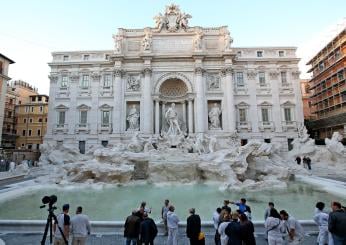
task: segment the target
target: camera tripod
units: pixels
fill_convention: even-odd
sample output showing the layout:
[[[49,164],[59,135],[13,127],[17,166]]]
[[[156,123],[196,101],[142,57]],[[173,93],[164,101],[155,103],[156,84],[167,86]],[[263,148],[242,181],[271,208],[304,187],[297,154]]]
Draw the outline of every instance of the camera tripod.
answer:
[[[41,245],[45,245],[46,240],[48,232],[48,228],[50,232],[50,244],[54,243],[53,242],[53,236],[52,232],[53,226],[53,219],[66,245],[68,245],[68,242],[60,226],[59,226],[57,218],[53,210],[57,208],[50,205],[49,206],[48,212],[49,212],[47,220],[45,227],[44,233],[41,241]]]

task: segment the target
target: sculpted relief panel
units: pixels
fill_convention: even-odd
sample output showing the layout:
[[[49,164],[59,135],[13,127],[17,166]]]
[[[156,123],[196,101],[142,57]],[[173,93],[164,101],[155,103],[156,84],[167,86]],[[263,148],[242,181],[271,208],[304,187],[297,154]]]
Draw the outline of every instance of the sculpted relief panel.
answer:
[[[191,37],[185,38],[187,37],[179,37],[179,39],[173,39],[170,37],[160,37],[162,38],[153,39],[153,48],[154,52],[166,52],[170,53],[175,52],[188,52],[192,51],[192,48],[193,42]]]

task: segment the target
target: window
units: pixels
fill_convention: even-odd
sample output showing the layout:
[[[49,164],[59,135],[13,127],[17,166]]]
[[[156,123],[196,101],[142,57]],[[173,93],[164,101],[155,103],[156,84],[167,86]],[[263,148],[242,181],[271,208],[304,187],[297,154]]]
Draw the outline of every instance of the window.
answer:
[[[69,57],[68,55],[64,55],[63,57],[63,61],[68,61]]]
[[[31,112],[34,112],[34,107],[31,107]]]
[[[101,120],[102,126],[108,126],[110,122],[110,111],[102,111],[101,114],[102,112],[101,116]]]
[[[287,84],[287,72],[286,71],[282,71],[280,74],[281,76],[281,80],[282,84]]]
[[[83,75],[82,78],[81,87],[84,88],[88,88],[89,86],[89,75]]]
[[[110,59],[110,55],[108,54],[106,54],[105,57],[106,60],[109,60]]]
[[[45,122],[47,122],[47,118],[45,118]]]
[[[84,61],[88,61],[90,57],[90,55],[84,55],[83,58]]]
[[[12,112],[10,111],[9,110],[8,115],[9,118],[12,117]]]
[[[279,57],[284,57],[284,51],[279,51]]]
[[[31,101],[34,102],[35,102],[35,97],[33,97],[35,96],[31,97]]]
[[[28,136],[32,136],[32,131],[31,128],[28,132]]]
[[[40,112],[43,112],[43,108],[44,107],[40,106]]]
[[[338,72],[338,77],[339,81],[343,80],[344,78],[344,76],[343,71],[339,71],[341,72]]]
[[[41,136],[41,130],[39,128],[37,131],[37,136]]]
[[[10,99],[9,101],[9,105],[12,105],[13,103],[13,99]]]
[[[65,122],[65,111],[59,111],[58,114],[58,125],[63,126],[64,126]]]
[[[237,51],[237,56],[240,57],[242,56],[242,52],[241,51]]]
[[[86,126],[87,122],[87,111],[80,111],[80,124],[84,126]]]
[[[242,108],[240,109],[239,110],[239,121],[242,122],[246,122],[247,121],[246,116],[246,109]]]
[[[340,56],[340,49],[337,49],[335,52],[335,59],[338,59]]]
[[[40,123],[43,121],[42,118],[39,118],[38,121]]]
[[[25,106],[25,111],[26,113],[29,112],[29,106]]]
[[[111,87],[111,74],[105,74],[104,76],[103,83],[103,87],[107,88]]]
[[[319,70],[322,71],[324,70],[324,62],[320,62],[319,65]]]
[[[292,121],[291,114],[291,108],[284,108],[284,117],[286,122],[291,122]]]
[[[262,108],[261,110],[262,118],[262,122],[265,123],[269,123],[269,112],[268,108]]]
[[[23,130],[22,132],[22,136],[26,136],[26,130]]]
[[[33,123],[33,119],[31,117],[29,120],[29,123]]]
[[[265,78],[265,72],[261,72],[257,73],[259,74],[259,82],[260,86],[265,86],[266,83]]]
[[[63,77],[62,75],[61,84],[61,88],[66,88],[68,85],[68,76],[64,75]]]
[[[23,123],[27,123],[27,119],[25,117],[23,120]]]
[[[245,85],[244,84],[243,72],[237,72],[236,74],[236,78],[237,86],[241,87]]]
[[[263,57],[263,51],[257,51],[257,57]]]
[[[39,103],[40,102],[42,101],[42,97],[40,95],[38,98]]]
[[[30,151],[32,149],[32,145],[31,144],[27,144],[29,145],[27,146]]]

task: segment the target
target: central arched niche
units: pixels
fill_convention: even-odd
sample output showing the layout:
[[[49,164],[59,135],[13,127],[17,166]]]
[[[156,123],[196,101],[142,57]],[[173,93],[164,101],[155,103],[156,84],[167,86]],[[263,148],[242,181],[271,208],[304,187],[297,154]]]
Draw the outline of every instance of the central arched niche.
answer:
[[[188,88],[185,83],[185,82],[179,79],[175,78],[172,78],[168,79],[161,84],[159,91],[161,96],[167,98],[178,98],[186,96],[188,92]]]

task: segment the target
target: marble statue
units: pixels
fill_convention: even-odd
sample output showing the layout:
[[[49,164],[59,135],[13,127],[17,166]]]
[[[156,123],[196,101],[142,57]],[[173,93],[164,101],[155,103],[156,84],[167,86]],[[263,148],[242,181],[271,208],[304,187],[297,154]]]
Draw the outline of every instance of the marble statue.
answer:
[[[139,113],[137,112],[136,105],[132,105],[131,109],[129,111],[127,118],[127,120],[129,124],[129,126],[127,130],[132,131],[138,131],[139,129]]]
[[[15,162],[10,162],[9,169],[8,171],[11,173],[15,173],[14,172],[16,168],[16,166]]]
[[[134,76],[129,76],[127,80],[127,90],[129,91],[133,91],[133,92],[141,90],[140,89],[140,76],[136,77]]]
[[[325,138],[325,143],[328,150],[333,153],[337,154],[342,155],[346,154],[346,150],[342,143],[339,141],[342,141],[343,137],[339,132],[333,132],[331,139],[327,138]]]
[[[214,153],[216,150],[217,139],[214,135],[210,135],[210,136],[205,135],[205,136],[209,141],[208,147],[209,149],[209,153]]]
[[[159,32],[163,29],[167,30],[170,32],[175,32],[179,30],[186,30],[188,27],[188,19],[193,17],[192,16],[183,12],[181,12],[179,6],[174,4],[173,4],[166,6],[165,14],[163,15],[160,13],[156,16],[154,18],[157,30]]]
[[[128,144],[127,149],[132,152],[138,153],[143,151],[144,149],[145,138],[144,140],[141,136],[140,138],[139,132],[135,132],[135,133],[131,139],[130,143]]]
[[[160,12],[158,15],[154,17],[155,22],[156,26],[156,27],[158,30],[159,33],[162,29],[163,28],[166,26],[168,21],[166,16],[163,16]]]
[[[147,31],[142,41],[142,46],[144,51],[150,51],[152,46],[152,35],[148,32]]]
[[[208,114],[210,123],[209,128],[210,129],[220,129],[220,119],[221,111],[218,105],[218,103],[214,103],[213,107],[210,110]]]
[[[231,45],[233,42],[233,40],[230,35],[230,32],[227,30],[224,36],[224,50],[227,51],[231,50]]]
[[[205,135],[203,133],[199,133],[196,135],[196,139],[194,145],[194,151],[198,153],[198,154],[202,154],[206,152],[205,145],[204,146],[205,142]]]
[[[201,51],[202,49],[202,34],[201,32],[197,32],[197,34],[194,39],[194,47],[195,51]]]
[[[165,114],[165,118],[169,126],[169,128],[167,132],[167,135],[177,135],[182,133],[179,125],[178,118],[178,114],[176,110],[175,109],[175,103],[173,103],[172,102],[171,107],[169,107]]]
[[[117,53],[121,53],[122,51],[122,40],[123,38],[119,35],[115,35],[114,37],[113,35],[114,42],[115,40],[114,52]]]
[[[191,18],[192,18],[192,16],[183,12],[184,13],[179,14],[178,21],[179,27],[184,30],[186,30],[188,27],[188,19]]]

